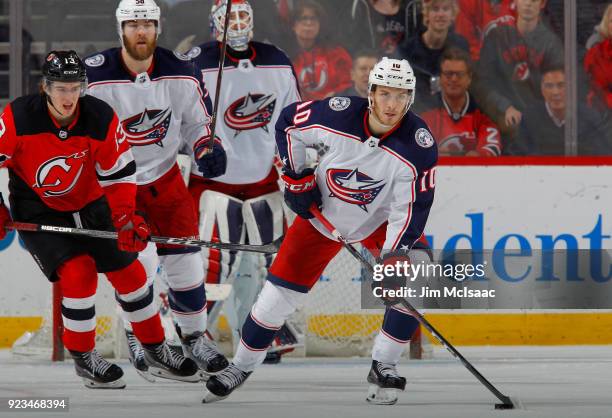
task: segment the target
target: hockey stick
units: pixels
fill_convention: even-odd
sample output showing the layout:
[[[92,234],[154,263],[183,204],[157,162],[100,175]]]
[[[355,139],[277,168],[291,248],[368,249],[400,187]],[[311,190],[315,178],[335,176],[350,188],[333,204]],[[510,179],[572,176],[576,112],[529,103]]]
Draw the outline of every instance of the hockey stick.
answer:
[[[229,24],[232,0],[227,0],[226,12],[224,22],[224,32],[222,37],[221,48],[218,71],[215,90],[215,95],[213,107],[213,113],[211,119],[211,133],[207,145],[196,157],[199,159],[208,153],[212,151],[214,143],[216,128],[217,116],[218,112],[220,91],[227,44],[227,29]]]
[[[449,342],[425,319],[423,315],[419,312],[405,299],[400,299],[399,303],[410,312],[411,315],[424,327],[458,360],[494,395],[503,403],[495,403],[495,409],[513,409],[518,406],[518,402],[503,394],[492,384]],[[374,274],[374,267],[361,255],[357,249],[344,238],[341,234],[323,215],[317,207],[313,205],[310,211],[315,217],[362,265],[369,273]]]
[[[151,236],[149,241],[156,243],[178,245],[190,247],[203,247],[226,250],[242,251],[260,253],[276,253],[282,241],[282,237],[269,244],[261,245],[240,244],[234,243],[213,242],[195,239],[166,237]],[[61,226],[43,225],[30,223],[14,222],[9,222],[5,229],[12,229],[21,231],[36,232],[45,232],[75,235],[81,235],[95,238],[112,239],[116,240],[118,236],[117,232],[65,227]]]

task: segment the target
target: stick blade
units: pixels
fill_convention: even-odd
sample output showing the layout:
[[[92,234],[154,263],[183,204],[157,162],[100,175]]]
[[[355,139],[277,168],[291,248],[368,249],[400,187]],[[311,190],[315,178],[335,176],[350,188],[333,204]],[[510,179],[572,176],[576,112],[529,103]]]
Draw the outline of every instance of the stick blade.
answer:
[[[504,410],[519,409],[523,410],[525,409],[522,403],[518,398],[514,397],[508,397],[508,402],[500,403],[495,404],[495,409],[498,410]]]

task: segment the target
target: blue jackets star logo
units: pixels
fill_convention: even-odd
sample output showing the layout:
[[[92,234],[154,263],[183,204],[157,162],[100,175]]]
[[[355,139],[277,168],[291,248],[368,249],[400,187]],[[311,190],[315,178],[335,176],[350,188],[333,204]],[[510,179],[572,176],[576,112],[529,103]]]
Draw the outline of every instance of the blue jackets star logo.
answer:
[[[252,94],[250,93],[245,96],[237,99],[228,107],[224,114],[224,120],[227,126],[239,132],[245,130],[261,128],[268,132],[268,127],[273,115],[276,103],[276,98],[274,94]]]
[[[373,202],[385,185],[381,180],[375,180],[355,168],[354,170],[344,169],[328,169],[326,175],[326,182],[330,192],[330,197],[335,197],[345,202],[357,205],[367,213],[367,205]]]
[[[146,109],[141,113],[132,116],[122,121],[123,129],[127,137],[129,143],[133,146],[143,146],[153,144],[163,146],[162,140],[166,137],[171,122],[172,112],[170,108],[150,110]]]

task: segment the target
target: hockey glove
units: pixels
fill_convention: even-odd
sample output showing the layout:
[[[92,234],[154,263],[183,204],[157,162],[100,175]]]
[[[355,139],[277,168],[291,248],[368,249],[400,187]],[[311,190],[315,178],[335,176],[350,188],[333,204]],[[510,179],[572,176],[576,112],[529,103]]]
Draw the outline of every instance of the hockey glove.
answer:
[[[146,223],[143,217],[135,213],[130,215],[124,213],[114,217],[113,221],[118,233],[118,246],[120,250],[128,252],[139,252],[145,249],[150,238],[151,234],[149,226]]]
[[[227,166],[227,156],[223,147],[219,141],[215,140],[212,150],[209,151],[199,158],[197,158],[201,151],[206,148],[207,144],[203,141],[193,149],[196,156],[196,162],[198,166],[198,170],[201,172],[203,177],[208,178],[213,178],[225,174]]]
[[[322,203],[320,191],[316,182],[313,169],[309,168],[298,174],[290,170],[286,169],[281,177],[285,185],[284,192],[284,199],[291,210],[304,219],[310,219],[314,217],[309,210],[314,202],[319,208]]]
[[[7,233],[6,227],[7,223],[11,221],[11,218],[10,213],[7,207],[5,206],[3,198],[1,192],[0,195],[0,240],[4,239]]]
[[[394,267],[392,274],[385,274],[382,280],[378,281],[372,280],[372,287],[373,293],[377,288],[377,290],[374,294],[379,296],[385,305],[390,306],[399,303],[404,297],[399,296],[395,293],[406,286],[407,278],[404,271],[409,269],[406,264],[410,264],[410,260],[408,256],[403,253],[390,252],[384,256],[377,263],[383,265],[383,272],[386,270],[385,267],[390,265]],[[397,272],[397,266],[401,267]]]

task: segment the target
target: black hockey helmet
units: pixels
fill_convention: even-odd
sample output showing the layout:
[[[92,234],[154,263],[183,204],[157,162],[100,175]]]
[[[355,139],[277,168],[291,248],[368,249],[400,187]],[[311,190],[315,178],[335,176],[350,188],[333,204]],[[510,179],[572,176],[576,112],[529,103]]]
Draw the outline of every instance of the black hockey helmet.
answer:
[[[67,51],[51,51],[45,59],[42,70],[43,76],[47,81],[70,82],[86,82],[86,71],[83,63],[77,53],[73,50]]]

